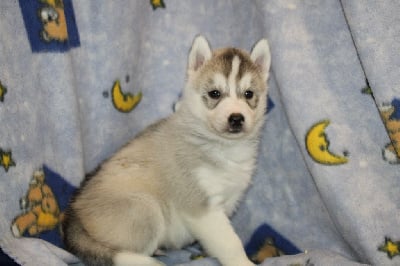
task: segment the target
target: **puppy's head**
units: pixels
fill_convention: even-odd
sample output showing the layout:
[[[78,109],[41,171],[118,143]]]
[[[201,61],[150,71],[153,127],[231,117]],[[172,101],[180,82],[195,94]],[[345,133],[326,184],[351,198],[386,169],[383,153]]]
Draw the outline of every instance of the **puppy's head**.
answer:
[[[197,36],[194,41],[189,54],[187,72],[187,81],[181,105],[185,107],[199,122],[205,124],[208,130],[222,137],[232,139],[248,135],[255,131],[262,123],[266,107],[267,87],[267,82],[270,65],[270,53],[267,40],[263,39],[256,43],[250,54],[242,50],[234,48],[225,48],[212,51],[208,42],[203,36]]]

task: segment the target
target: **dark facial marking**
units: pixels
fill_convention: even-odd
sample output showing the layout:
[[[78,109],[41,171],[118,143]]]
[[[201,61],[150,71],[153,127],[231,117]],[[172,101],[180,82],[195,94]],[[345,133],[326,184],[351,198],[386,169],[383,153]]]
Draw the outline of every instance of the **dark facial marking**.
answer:
[[[217,89],[218,88],[215,88],[206,90],[205,91],[202,96],[202,99],[208,109],[214,109],[219,103],[223,98],[227,96],[227,94],[221,90]]]
[[[252,72],[257,73],[257,67],[251,60],[249,56],[242,51],[238,49],[234,48],[230,48],[218,56],[223,62],[223,66],[222,73],[227,77],[228,77],[232,70],[232,62],[234,57],[236,56],[239,58],[240,62],[239,71],[237,77],[238,81],[242,78],[244,74],[248,72]]]

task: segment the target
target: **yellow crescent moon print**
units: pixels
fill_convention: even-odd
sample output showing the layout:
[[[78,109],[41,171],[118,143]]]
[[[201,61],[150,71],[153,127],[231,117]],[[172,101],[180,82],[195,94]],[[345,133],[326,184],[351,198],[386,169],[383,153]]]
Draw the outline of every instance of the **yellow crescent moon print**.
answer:
[[[329,120],[323,120],[313,125],[308,131],[306,135],[306,148],[311,158],[318,163],[328,165],[336,165],[343,164],[348,162],[348,158],[344,156],[340,156],[332,153],[329,150],[329,141],[325,132],[326,127],[330,124]]]
[[[124,93],[122,92],[119,80],[116,80],[113,86],[111,91],[112,97],[112,102],[114,106],[118,111],[126,113],[132,111],[141,100],[142,98],[142,93],[140,92],[135,95],[133,95],[130,93]]]

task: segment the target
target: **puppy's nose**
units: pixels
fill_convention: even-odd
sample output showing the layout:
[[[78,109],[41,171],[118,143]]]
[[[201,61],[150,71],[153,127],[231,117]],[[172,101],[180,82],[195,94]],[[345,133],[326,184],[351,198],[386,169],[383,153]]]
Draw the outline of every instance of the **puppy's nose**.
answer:
[[[234,133],[240,132],[242,128],[243,123],[245,120],[244,116],[242,114],[238,113],[234,113],[229,116],[228,121],[230,127],[230,131]]]

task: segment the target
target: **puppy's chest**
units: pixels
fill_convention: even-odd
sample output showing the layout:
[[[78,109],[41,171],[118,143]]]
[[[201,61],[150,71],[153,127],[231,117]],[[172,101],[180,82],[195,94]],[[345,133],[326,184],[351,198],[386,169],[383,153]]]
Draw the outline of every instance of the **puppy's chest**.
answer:
[[[228,215],[231,214],[235,207],[237,202],[250,183],[252,173],[255,165],[253,152],[244,150],[247,154],[241,154],[240,159],[231,159],[232,154],[221,152],[217,153],[209,158],[212,159],[212,163],[204,163],[195,170],[195,175],[199,185],[208,197],[208,202],[212,207],[217,206],[222,207]]]

